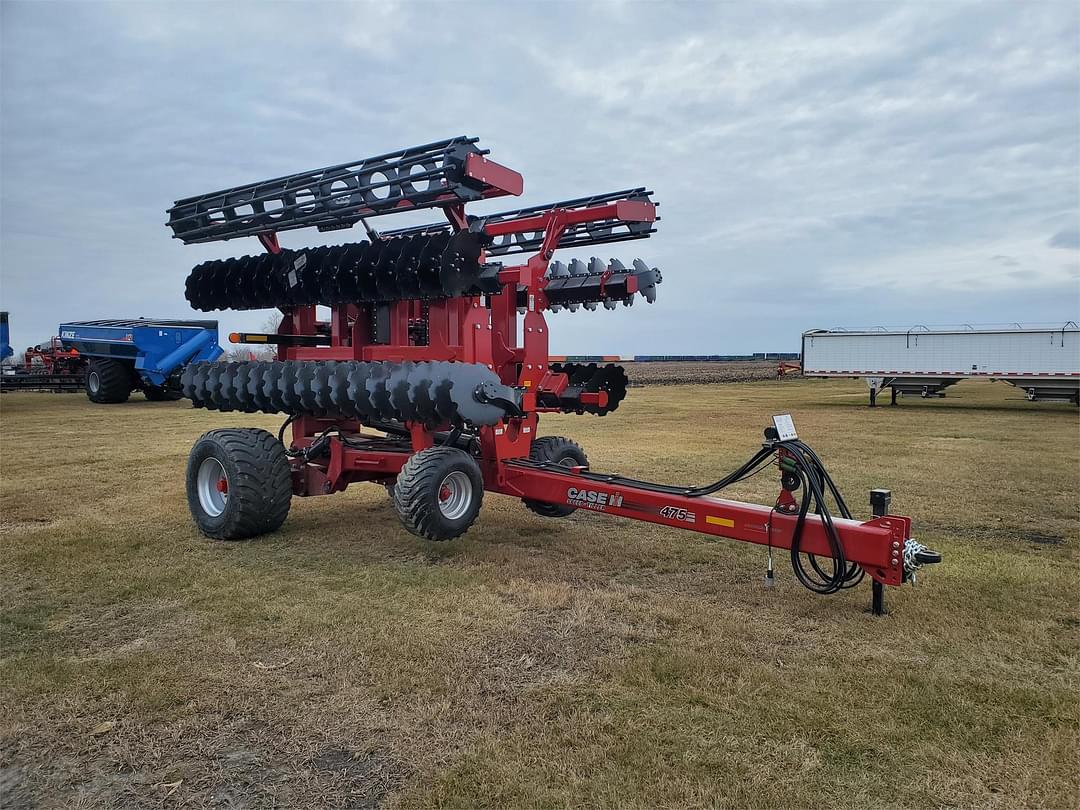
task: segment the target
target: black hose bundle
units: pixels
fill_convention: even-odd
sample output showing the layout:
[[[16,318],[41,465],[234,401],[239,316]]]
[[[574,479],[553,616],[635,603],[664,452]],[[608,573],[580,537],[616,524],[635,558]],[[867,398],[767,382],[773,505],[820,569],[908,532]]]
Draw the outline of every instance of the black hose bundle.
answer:
[[[802,496],[790,551],[792,567],[796,577],[803,586],[818,594],[829,594],[858,585],[865,573],[858,564],[847,562],[842,543],[827,502],[826,492],[831,495],[841,518],[851,519],[852,515],[837,486],[814,451],[798,439],[784,441],[772,441],[763,446],[749,461],[733,472],[712,484],[694,488],[680,490],[665,486],[663,490],[683,494],[688,497],[699,497],[709,495],[758,473],[774,462],[772,456],[783,449],[781,467],[798,477]],[[801,543],[806,520],[811,506],[822,521],[830,547],[831,568],[822,562],[817,555],[806,553],[810,571],[804,565]]]
[[[790,551],[792,568],[799,582],[810,590],[820,594],[829,594],[855,586],[861,582],[865,572],[856,564],[847,562],[840,537],[827,504],[826,490],[830,493],[842,518],[851,519],[852,515],[835,483],[814,451],[798,439],[776,443],[786,451],[786,456],[792,463],[790,471],[798,475],[803,493]],[[812,573],[805,569],[801,541],[805,522],[812,500],[816,514],[821,517],[830,548],[831,570],[824,569],[817,555],[806,553]]]

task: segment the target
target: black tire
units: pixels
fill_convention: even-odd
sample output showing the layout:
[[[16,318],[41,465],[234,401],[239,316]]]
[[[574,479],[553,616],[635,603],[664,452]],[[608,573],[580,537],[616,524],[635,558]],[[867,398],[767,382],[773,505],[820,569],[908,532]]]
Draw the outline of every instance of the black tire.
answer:
[[[152,385],[146,385],[143,390],[146,399],[153,402],[172,401],[176,401],[182,398],[182,392],[173,389]]]
[[[478,464],[470,455],[456,448],[444,447],[431,447],[412,455],[397,477],[393,499],[401,524],[412,534],[434,541],[451,540],[465,533],[474,522],[480,511],[484,492],[482,475]],[[452,487],[452,494],[448,496],[446,490]]]
[[[276,531],[287,517],[291,505],[292,491],[291,469],[284,448],[274,435],[265,430],[253,428],[233,428],[208,431],[196,442],[189,456],[186,478],[188,504],[193,518],[200,531],[208,537],[226,540],[238,540]],[[224,474],[225,491],[215,490],[224,497],[214,496],[214,476]],[[209,462],[216,459],[218,467]]]
[[[90,401],[101,404],[115,404],[127,401],[133,388],[132,380],[134,367],[125,362],[107,358],[93,358],[87,370],[85,385],[86,392]]]
[[[568,467],[575,466],[588,467],[588,459],[582,448],[576,443],[564,437],[541,437],[534,441],[530,450],[530,459],[534,461],[553,463]],[[528,499],[522,499],[525,506],[538,515],[556,518],[566,517],[575,512],[576,508],[561,504],[554,504]]]

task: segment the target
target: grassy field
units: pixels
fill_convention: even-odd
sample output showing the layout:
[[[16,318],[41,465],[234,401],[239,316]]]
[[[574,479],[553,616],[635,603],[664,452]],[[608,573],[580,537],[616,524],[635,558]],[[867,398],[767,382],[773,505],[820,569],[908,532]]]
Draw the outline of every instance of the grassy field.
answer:
[[[894,512],[913,516],[916,536],[947,555],[915,588],[890,589],[888,617],[868,616],[869,586],[826,598],[799,588],[782,558],[776,588],[763,588],[764,552],[758,547],[588,514],[545,521],[508,498],[490,496],[477,526],[461,541],[430,545],[400,531],[382,487],[358,486],[332,497],[297,500],[282,532],[247,543],[210,542],[195,533],[186,509],[183,478],[187,451],[204,429],[250,423],[275,428],[277,419],[191,410],[183,403],[94,406],[78,395],[12,394],[0,398],[2,589],[0,776],[6,807],[688,807],[1076,807],[1080,700],[1080,424],[1075,406],[1030,404],[1005,384],[961,383],[944,399],[868,409],[863,383],[797,381],[634,389],[620,410],[607,418],[545,417],[541,433],[570,435],[585,445],[595,468],[663,481],[700,483],[717,478],[750,456],[770,415],[787,409],[863,517],[870,487],[892,487]],[[764,474],[742,484],[735,495],[770,504],[778,486]]]

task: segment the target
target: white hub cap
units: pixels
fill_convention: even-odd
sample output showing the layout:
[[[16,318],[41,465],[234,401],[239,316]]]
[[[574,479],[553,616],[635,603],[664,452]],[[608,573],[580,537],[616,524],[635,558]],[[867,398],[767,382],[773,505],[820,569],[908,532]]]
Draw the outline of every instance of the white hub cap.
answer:
[[[449,520],[458,520],[468,513],[473,498],[473,484],[468,475],[462,471],[453,471],[444,478],[439,487],[438,494],[438,503],[441,514]]]
[[[223,466],[216,458],[208,457],[200,464],[197,475],[197,490],[200,506],[209,517],[216,517],[222,514],[228,499],[228,480]]]

